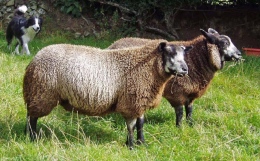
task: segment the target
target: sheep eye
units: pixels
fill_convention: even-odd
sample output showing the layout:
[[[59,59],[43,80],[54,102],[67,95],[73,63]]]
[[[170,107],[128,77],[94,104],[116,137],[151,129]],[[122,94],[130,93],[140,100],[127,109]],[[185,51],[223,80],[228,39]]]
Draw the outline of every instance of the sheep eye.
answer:
[[[229,45],[230,44],[226,41],[222,41],[221,43],[222,45],[220,46],[224,47]]]
[[[177,54],[177,52],[172,52],[171,54],[172,56],[176,56]]]
[[[171,51],[171,55],[177,56],[175,55],[177,55],[177,51],[175,49],[172,53]]]

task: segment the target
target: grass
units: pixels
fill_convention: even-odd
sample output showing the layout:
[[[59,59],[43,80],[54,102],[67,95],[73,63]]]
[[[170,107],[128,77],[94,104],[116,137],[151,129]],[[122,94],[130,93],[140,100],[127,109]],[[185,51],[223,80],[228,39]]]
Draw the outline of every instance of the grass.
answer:
[[[151,161],[164,160],[224,160],[253,161],[260,160],[260,58],[250,57],[246,57],[244,63],[239,64],[227,63],[224,69],[218,72],[212,82],[211,86],[203,97],[195,101],[193,117],[195,121],[195,125],[191,128],[184,122],[181,128],[175,128],[175,114],[169,103],[165,100],[162,101],[160,107],[146,113],[146,122],[144,132],[146,140],[146,144],[138,147],[131,151],[126,148],[124,144],[126,137],[126,129],[124,121],[121,116],[117,114],[113,114],[102,117],[90,117],[67,112],[61,108],[56,108],[51,114],[46,117],[39,119],[38,128],[41,134],[41,139],[35,142],[30,142],[29,138],[24,135],[26,110],[24,105],[22,93],[22,85],[23,75],[26,67],[36,53],[45,46],[55,43],[68,43],[88,45],[104,48],[110,45],[113,40],[112,38],[102,39],[89,38],[81,39],[73,39],[67,34],[56,33],[47,36],[42,33],[29,45],[32,56],[23,56],[13,55],[7,50],[3,31],[0,31],[0,106],[2,110],[0,114],[0,156],[1,160],[109,160],[113,161],[130,160],[147,160]]]

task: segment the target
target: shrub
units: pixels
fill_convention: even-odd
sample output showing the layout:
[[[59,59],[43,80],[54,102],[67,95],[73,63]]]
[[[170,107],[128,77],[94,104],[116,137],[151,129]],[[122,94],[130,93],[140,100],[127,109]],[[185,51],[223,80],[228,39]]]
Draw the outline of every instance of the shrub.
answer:
[[[54,7],[60,7],[60,11],[64,13],[73,15],[75,17],[80,17],[81,15],[82,9],[81,5],[78,0],[57,0],[54,5],[56,6]]]

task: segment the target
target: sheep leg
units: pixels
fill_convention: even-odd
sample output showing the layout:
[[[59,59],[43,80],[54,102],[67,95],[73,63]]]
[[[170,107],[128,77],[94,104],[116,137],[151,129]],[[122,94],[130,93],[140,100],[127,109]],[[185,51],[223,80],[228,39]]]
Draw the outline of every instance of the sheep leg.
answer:
[[[136,126],[137,130],[137,144],[143,144],[145,142],[143,132],[144,119],[144,115],[142,115],[142,116],[137,118]]]
[[[190,104],[186,104],[185,107],[186,115],[186,119],[189,125],[192,126],[193,124],[192,114],[193,108],[193,103],[188,103]]]
[[[37,136],[36,131],[36,129],[38,117],[30,117],[28,114],[27,116],[27,121],[26,126],[25,133],[29,133],[30,137],[30,138],[33,142],[36,138],[36,134]]]
[[[174,107],[176,115],[176,126],[179,127],[181,126],[183,114],[183,107],[181,106],[177,106],[175,107]]]
[[[126,144],[129,148],[131,150],[133,149],[134,137],[134,130],[136,126],[136,123],[137,119],[135,118],[127,118],[126,121],[128,133],[127,138]]]

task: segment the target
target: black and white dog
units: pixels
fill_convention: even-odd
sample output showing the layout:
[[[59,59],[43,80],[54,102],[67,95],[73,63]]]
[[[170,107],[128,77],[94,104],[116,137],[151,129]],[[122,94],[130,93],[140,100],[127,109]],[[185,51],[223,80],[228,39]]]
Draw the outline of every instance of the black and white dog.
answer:
[[[32,16],[28,19],[23,15],[27,12],[27,7],[24,5],[22,5],[15,10],[14,15],[14,16],[9,24],[8,24],[6,32],[6,38],[9,50],[13,37],[15,37],[16,38],[18,42],[16,43],[15,52],[16,54],[20,54],[19,51],[19,45],[21,45],[23,49],[22,50],[22,54],[25,53],[30,56],[30,52],[28,46],[29,41],[33,40],[33,39],[37,33],[41,30],[42,23],[42,19],[37,17]]]

